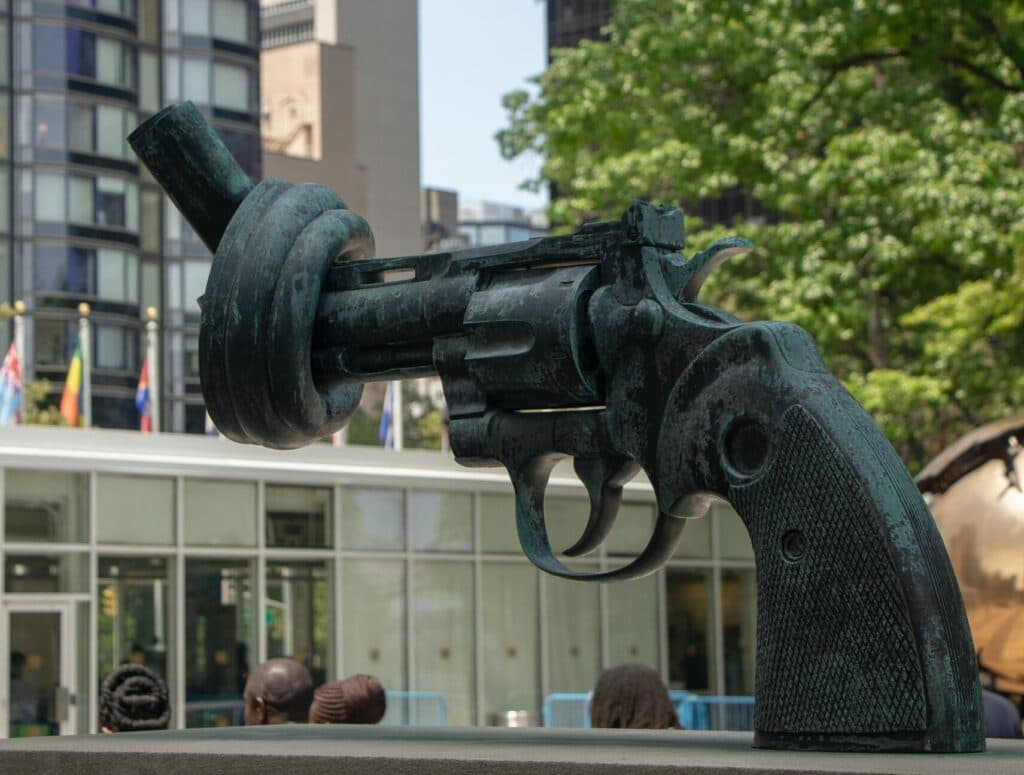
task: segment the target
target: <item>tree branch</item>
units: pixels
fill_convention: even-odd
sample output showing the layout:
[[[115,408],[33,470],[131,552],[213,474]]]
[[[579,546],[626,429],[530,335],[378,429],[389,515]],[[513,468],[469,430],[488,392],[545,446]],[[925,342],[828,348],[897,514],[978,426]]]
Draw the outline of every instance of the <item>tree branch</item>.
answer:
[[[1014,65],[1022,79],[1024,79],[1024,55],[1021,51],[1020,47],[1013,44],[1002,34],[994,19],[990,15],[971,7],[970,12],[977,22],[991,34],[1000,50]]]
[[[940,60],[955,67],[965,70],[978,77],[995,87],[1011,93],[1021,91],[1021,87],[1014,86],[1001,79],[997,76],[987,71],[981,67],[959,57],[946,55],[939,58]]]
[[[890,59],[905,57],[908,52],[894,49],[860,53],[826,65],[829,72],[825,80],[821,83],[816,91],[805,103],[798,112],[800,116],[804,115],[822,96],[839,74],[853,68]]]

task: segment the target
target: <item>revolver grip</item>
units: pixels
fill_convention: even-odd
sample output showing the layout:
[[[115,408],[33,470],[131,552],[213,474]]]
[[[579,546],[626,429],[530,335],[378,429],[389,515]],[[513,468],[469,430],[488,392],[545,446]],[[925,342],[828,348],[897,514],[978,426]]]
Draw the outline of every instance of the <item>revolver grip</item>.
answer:
[[[896,453],[866,413],[822,366],[810,339],[802,330],[777,323],[743,326],[699,356],[674,387],[659,440],[659,495],[678,500],[709,491],[731,502],[748,528],[755,553],[758,596],[755,743],[756,747],[925,751],[984,751],[983,718],[976,660],[960,593],[935,523]]]

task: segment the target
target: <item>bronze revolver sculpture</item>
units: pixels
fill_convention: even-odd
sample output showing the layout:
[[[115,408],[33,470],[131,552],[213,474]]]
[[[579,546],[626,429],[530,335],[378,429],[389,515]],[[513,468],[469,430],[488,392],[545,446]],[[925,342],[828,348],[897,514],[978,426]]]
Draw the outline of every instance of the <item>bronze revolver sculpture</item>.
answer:
[[[672,555],[688,518],[703,516],[712,498],[728,499],[746,523],[756,554],[758,597],[755,746],[833,750],[978,751],[985,747],[976,660],[960,594],[935,523],[902,463],[867,414],[827,371],[806,331],[777,321],[746,323],[697,300],[702,282],[719,261],[750,246],[735,237],[683,260],[683,218],[677,209],[636,202],[618,222],[591,224],[570,236],[429,255],[374,259],[371,228],[328,188],[269,179],[253,185],[191,104],[165,109],[134,131],[129,142],[208,247],[216,253],[202,305],[200,360],[204,399],[217,428],[234,441],[284,449],[305,445],[341,428],[356,408],[364,382],[440,375],[449,407],[451,448],[461,464],[506,466],[515,490],[517,528],[523,550],[539,568],[562,577],[604,581],[633,578],[654,571]],[[643,469],[655,490],[659,514],[646,550],[622,568],[596,573],[575,572],[562,563],[549,544],[544,521],[544,490],[553,465],[569,456],[592,501],[583,536],[564,554],[579,556],[598,548],[615,519],[624,483]]]

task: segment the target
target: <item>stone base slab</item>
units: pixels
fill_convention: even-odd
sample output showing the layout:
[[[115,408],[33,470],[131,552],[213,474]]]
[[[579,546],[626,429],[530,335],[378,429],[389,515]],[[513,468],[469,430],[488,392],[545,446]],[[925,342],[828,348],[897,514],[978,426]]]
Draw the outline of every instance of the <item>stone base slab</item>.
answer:
[[[0,741],[0,773],[105,775],[175,773],[186,775],[345,775],[575,775],[602,775],[621,772],[639,775],[782,775],[790,773],[945,775],[1021,775],[1024,771],[1024,741],[990,740],[985,754],[862,754],[769,751],[752,749],[752,734],[673,731],[450,728],[288,725],[278,726],[27,739]]]

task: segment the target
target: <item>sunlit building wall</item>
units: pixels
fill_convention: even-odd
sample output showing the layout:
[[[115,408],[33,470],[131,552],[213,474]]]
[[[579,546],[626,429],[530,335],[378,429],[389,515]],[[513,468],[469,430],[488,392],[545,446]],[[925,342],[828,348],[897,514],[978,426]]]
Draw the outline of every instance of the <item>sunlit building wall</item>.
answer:
[[[350,207],[365,217],[375,232],[378,256],[420,253],[419,180],[418,3],[414,0],[379,2],[372,0],[262,0],[264,173],[295,182],[318,182],[336,190]]]

